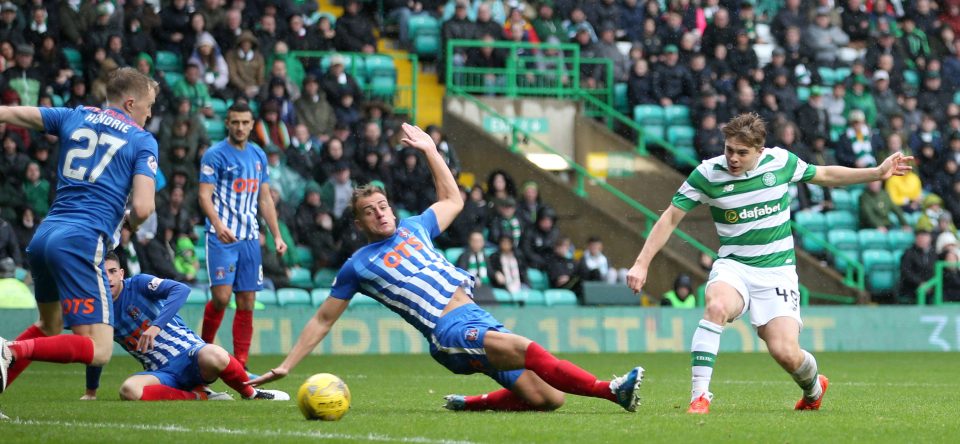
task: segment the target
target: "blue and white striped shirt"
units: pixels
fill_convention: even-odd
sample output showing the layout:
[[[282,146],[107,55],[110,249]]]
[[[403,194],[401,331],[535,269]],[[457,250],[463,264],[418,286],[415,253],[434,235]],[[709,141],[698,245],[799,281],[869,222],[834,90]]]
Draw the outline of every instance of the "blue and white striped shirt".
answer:
[[[191,349],[204,344],[203,340],[187,326],[177,312],[185,301],[189,291],[188,286],[172,280],[166,280],[145,274],[141,274],[124,280],[124,288],[114,303],[114,341],[119,344],[131,355],[140,362],[145,370],[152,371],[162,367],[175,358],[186,355]],[[142,333],[153,325],[161,326],[161,333],[155,338],[154,349],[146,353],[136,352],[136,347]]]
[[[233,147],[226,139],[215,144],[206,151],[201,160],[200,183],[214,184],[213,204],[219,218],[234,234],[238,240],[258,239],[258,201],[260,185],[269,182],[266,157],[262,149],[252,142],[248,142],[245,149],[241,150]],[[216,234],[208,218],[206,222],[207,232]]]
[[[358,292],[374,298],[399,315],[429,339],[443,310],[458,288],[464,288],[469,295],[475,282],[471,274],[451,264],[433,245],[432,238],[441,233],[433,210],[429,209],[420,215],[404,219],[400,222],[395,234],[384,240],[369,244],[356,251],[340,270],[331,291],[331,297],[348,300]]]

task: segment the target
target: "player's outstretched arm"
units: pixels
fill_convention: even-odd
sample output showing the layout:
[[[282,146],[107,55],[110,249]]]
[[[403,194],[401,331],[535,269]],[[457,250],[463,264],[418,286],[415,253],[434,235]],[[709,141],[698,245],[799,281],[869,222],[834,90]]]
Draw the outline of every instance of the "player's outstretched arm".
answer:
[[[276,207],[271,195],[270,188],[268,183],[261,183],[259,190],[258,199],[259,211],[266,221],[269,228],[274,237],[277,253],[282,255],[287,251],[287,246],[283,240],[279,228]]]
[[[915,158],[911,156],[906,156],[900,152],[896,152],[887,157],[881,164],[875,167],[863,168],[851,168],[833,165],[827,166],[817,166],[814,178],[810,180],[811,183],[823,186],[842,186],[870,182],[878,180],[885,180],[895,175],[901,176],[906,174],[913,169],[910,164]]]
[[[129,221],[133,232],[155,211],[155,179],[144,175],[138,174],[134,176],[131,196],[131,210],[129,216]]]
[[[349,305],[349,301],[329,296],[323,303],[314,317],[307,322],[296,343],[280,366],[274,368],[257,378],[247,382],[248,385],[259,386],[284,377],[305,357],[322,341],[332,327]]]
[[[635,293],[639,293],[645,284],[647,277],[647,272],[650,264],[656,255],[663,247],[672,233],[686,215],[685,211],[671,204],[654,225],[635,263],[628,272],[627,277],[627,284]]]
[[[424,154],[435,183],[438,201],[431,206],[434,211],[440,231],[444,231],[453,221],[461,211],[464,205],[456,180],[437,149],[435,144],[430,136],[418,127],[405,123],[401,126],[405,137],[400,141],[407,146],[417,149]]]
[[[43,122],[39,108],[27,106],[0,106],[0,122],[11,124],[37,131],[42,131],[44,128]]]

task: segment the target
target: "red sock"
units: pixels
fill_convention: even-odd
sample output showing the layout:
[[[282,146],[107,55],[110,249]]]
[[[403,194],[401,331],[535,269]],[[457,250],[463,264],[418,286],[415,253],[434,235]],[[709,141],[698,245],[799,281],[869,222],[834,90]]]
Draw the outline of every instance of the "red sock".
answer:
[[[151,385],[143,388],[143,391],[140,400],[145,401],[157,401],[180,400],[199,400],[198,394],[190,391],[185,391],[163,385]]]
[[[234,319],[233,328],[233,334],[234,356],[245,368],[247,363],[250,345],[253,332],[253,310],[243,310],[237,309]]]
[[[221,324],[225,310],[218,310],[213,306],[213,301],[210,301],[206,304],[204,312],[201,336],[202,340],[207,343],[213,343],[217,332]]]
[[[24,359],[38,361],[62,363],[72,363],[81,362],[90,365],[94,356],[94,341],[88,337],[70,334],[64,334],[50,337],[43,337],[14,342],[10,343],[9,347],[17,360]]]
[[[18,359],[8,370],[7,383],[8,388],[11,383],[12,384],[19,374],[23,372],[32,361],[26,358]],[[31,325],[16,338],[15,341],[23,341],[37,338],[46,337],[42,330],[35,325]]]
[[[472,411],[492,410],[503,411],[526,411],[537,410],[511,391],[505,388],[486,394],[475,396],[465,396],[465,402],[466,406],[465,410]]]
[[[531,342],[527,349],[525,357],[525,368],[534,372],[550,385],[564,392],[579,395],[601,398],[616,401],[616,396],[609,390],[609,381],[600,381],[592,374],[565,360],[559,360],[535,342]]]
[[[245,398],[249,398],[253,396],[255,392],[254,388],[244,383],[248,381],[248,376],[243,366],[235,357],[231,356],[230,361],[226,368],[222,370],[219,376],[222,381],[238,392]]]

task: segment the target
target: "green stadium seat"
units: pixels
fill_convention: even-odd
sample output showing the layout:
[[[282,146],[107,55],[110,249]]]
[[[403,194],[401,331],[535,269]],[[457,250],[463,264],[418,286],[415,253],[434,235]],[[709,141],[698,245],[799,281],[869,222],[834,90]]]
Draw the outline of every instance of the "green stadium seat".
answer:
[[[623,114],[627,114],[629,112],[628,93],[628,87],[627,83],[616,83],[614,86],[614,106],[616,110]]]
[[[852,205],[852,210],[850,210],[856,214],[859,214],[859,200],[865,189],[859,188],[855,188],[847,187],[847,191],[849,191],[851,197]]]
[[[439,35],[439,31],[441,27],[440,22],[435,18],[427,14],[420,14],[411,16],[407,23],[408,35],[415,43],[417,37],[425,33]]]
[[[291,269],[291,273],[289,285],[293,287],[304,289],[312,289],[314,286],[311,277],[309,269],[301,267],[295,267]]]
[[[887,292],[893,290],[897,282],[897,275],[899,267],[893,255],[890,251],[883,249],[870,249],[863,252],[863,262],[865,270],[866,284],[871,291],[878,292]]]
[[[209,299],[208,296],[208,288],[200,288],[192,287],[187,299],[186,304],[197,305],[205,305]]]
[[[84,69],[83,59],[81,53],[77,50],[73,48],[66,47],[62,49],[63,53],[71,69],[77,74],[82,74]]]
[[[799,100],[804,103],[807,102],[811,93],[811,88],[802,86],[801,87],[797,87],[796,92],[798,99]]]
[[[399,208],[395,210],[398,219],[402,220],[412,216],[414,215],[411,211],[401,208]]]
[[[320,268],[314,275],[313,280],[315,287],[319,287],[328,288],[332,287],[333,282],[337,274],[337,270],[329,268]]]
[[[358,82],[364,77],[366,72],[365,69],[364,59],[360,56],[356,56],[344,54],[340,54],[340,56],[344,62],[344,71],[354,76]],[[325,56],[321,60],[321,68],[325,73],[329,68],[333,54]]]
[[[577,305],[577,299],[576,295],[573,291],[564,289],[549,289],[544,292],[547,306],[570,305]]]
[[[514,298],[512,294],[506,290],[501,288],[493,288],[494,299],[502,305],[513,304],[514,302]]]
[[[447,260],[452,263],[456,263],[456,262],[463,253],[465,249],[461,247],[452,247],[444,250],[444,255]]]
[[[864,251],[868,250],[887,249],[889,244],[887,233],[881,231],[876,229],[862,229],[858,231],[858,240],[860,250]]]
[[[916,211],[911,213],[905,213],[905,218],[909,226],[915,228],[919,220],[924,213],[920,211]]]
[[[827,226],[831,229],[841,229],[856,230],[858,227],[857,217],[852,213],[848,211],[844,211],[834,210],[826,213],[826,220]]]
[[[193,232],[197,239],[196,246],[204,246],[206,241],[206,229],[204,225],[197,225],[193,227]]]
[[[206,257],[206,246],[194,246],[194,252],[195,258],[202,264],[200,265],[205,265]]]
[[[385,101],[392,102],[397,90],[397,85],[394,76],[390,75],[378,75],[371,79],[368,87],[369,93],[372,97],[379,98]]]
[[[543,291],[532,289],[530,290],[523,290],[522,292],[524,299],[524,306],[546,306],[546,299]]]
[[[831,228],[827,235],[828,242],[838,250],[853,260],[859,259],[859,240],[856,232],[849,229],[835,228]],[[846,271],[848,264],[846,260],[840,257],[835,257],[834,262],[835,268],[842,272]]]
[[[666,127],[661,125],[642,125],[643,131],[646,137],[650,138],[654,138],[662,140],[666,140]],[[648,143],[650,142],[648,139]]]
[[[818,72],[821,78],[821,84],[825,86],[833,86],[837,82],[837,78],[833,68],[824,66],[818,67]]]
[[[888,241],[888,248],[892,251],[901,253],[914,244],[915,239],[915,235],[913,231],[894,230],[890,230],[887,237]]]
[[[954,94],[953,99],[953,103],[958,104],[960,104],[960,91],[958,91]]]
[[[201,267],[197,270],[196,279],[196,283],[204,285],[209,283],[209,276],[207,271],[206,264],[201,264]]]
[[[696,130],[691,126],[670,126],[667,130],[667,141],[676,147],[693,147]]]
[[[388,76],[392,78],[396,76],[396,67],[393,58],[387,55],[377,54],[373,55],[369,55],[364,59],[365,77],[372,79],[379,76]]]
[[[634,121],[643,126],[653,125],[654,126],[661,126],[666,125],[666,118],[664,108],[657,105],[642,104],[634,107],[633,116]]]
[[[331,289],[329,288],[316,288],[310,292],[311,304],[316,307],[319,306],[329,297]]]
[[[429,60],[435,59],[439,55],[440,47],[440,37],[439,32],[428,32],[422,31],[417,35],[415,36],[413,45],[415,53],[421,58]]]
[[[549,281],[547,275],[542,271],[538,269],[534,268],[528,268],[527,276],[531,286],[534,289],[542,291],[549,288]]]
[[[514,302],[525,305],[529,299],[537,300],[543,300],[543,295],[540,290],[530,289],[521,289],[518,293],[514,294]]]
[[[295,305],[311,305],[311,294],[306,290],[298,288],[283,288],[276,291],[276,295],[280,306]]]
[[[212,98],[211,102],[211,106],[213,110],[216,115],[222,117],[220,118],[225,118],[228,109],[230,105],[224,100],[219,98]]]
[[[220,119],[214,118],[212,119],[203,119],[203,123],[206,130],[209,138],[214,141],[218,141],[226,137],[227,131],[224,121]]]
[[[256,292],[256,301],[261,303],[265,305],[270,305],[274,306],[278,305],[278,301],[276,291],[267,289],[263,289]]]
[[[179,73],[183,72],[183,68],[180,56],[173,52],[167,51],[157,51],[154,65],[155,69],[166,72],[175,72]]]
[[[301,245],[296,245],[294,248],[292,253],[295,254],[295,261],[298,266],[309,269],[313,267],[313,256],[311,251],[308,247]]]
[[[165,72],[163,78],[165,82],[166,82],[168,86],[172,87],[178,83],[178,82],[184,78],[184,76],[182,73],[174,72]]]
[[[664,112],[667,125],[672,126],[691,126],[690,111],[689,107],[682,105],[672,105],[665,107]]]
[[[61,107],[64,105],[65,101],[63,97],[59,95],[55,94],[51,94],[50,99],[51,97],[51,102],[53,107]]]
[[[840,67],[834,68],[834,75],[835,81],[841,83],[846,81],[848,77],[850,77],[852,71],[851,68],[842,66]]]
[[[820,243],[815,241],[813,237],[824,239],[827,229],[826,217],[823,213],[812,211],[801,211],[794,213],[794,219],[797,224],[813,232],[813,236],[807,236],[803,236],[801,244],[803,249],[813,254],[823,254],[826,248]]]
[[[19,267],[16,267],[15,272],[15,279],[16,279],[22,282],[25,281],[29,273],[28,271],[23,268]]]
[[[918,88],[920,84],[920,78],[918,72],[913,70],[904,70],[902,74],[906,84],[914,88]]]
[[[840,188],[835,188],[830,190],[830,195],[833,202],[835,210],[844,211],[853,211],[854,205],[851,194],[848,190]]]
[[[381,306],[380,302],[375,299],[365,295],[357,293],[350,299],[349,303],[348,308],[352,309],[362,307],[372,307]]]

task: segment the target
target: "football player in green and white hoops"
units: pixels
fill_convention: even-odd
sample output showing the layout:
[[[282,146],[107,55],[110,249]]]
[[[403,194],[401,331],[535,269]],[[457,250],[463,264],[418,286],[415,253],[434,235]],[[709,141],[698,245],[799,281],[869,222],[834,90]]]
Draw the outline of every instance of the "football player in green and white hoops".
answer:
[[[749,308],[751,321],[772,356],[793,378],[803,390],[803,398],[795,405],[797,410],[818,410],[829,381],[819,374],[814,356],[799,347],[799,334],[802,323],[799,313],[799,288],[790,218],[789,184],[802,181],[824,186],[840,186],[882,180],[909,172],[913,158],[898,152],[891,155],[878,166],[866,168],[809,165],[788,150],[762,147],[766,136],[765,123],[755,112],[734,117],[723,129],[725,140],[724,154],[704,161],[692,172],[674,196],[670,205],[653,228],[627,278],[628,286],[638,293],[646,282],[649,265],[688,211],[702,203],[708,205],[722,244],[707,281],[705,311],[692,340],[692,398],[688,413],[706,414],[713,396],[708,389],[724,325],[743,316]]]

